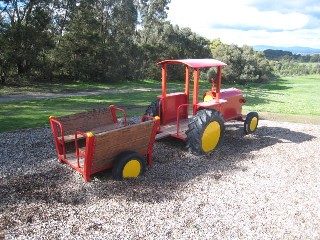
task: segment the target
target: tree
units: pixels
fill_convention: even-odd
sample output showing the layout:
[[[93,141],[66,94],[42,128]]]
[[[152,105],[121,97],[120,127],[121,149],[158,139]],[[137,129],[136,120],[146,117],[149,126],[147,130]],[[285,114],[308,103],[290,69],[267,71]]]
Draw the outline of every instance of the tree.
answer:
[[[218,39],[217,39],[212,42],[210,47],[212,52],[213,57],[228,64],[228,65],[223,72],[223,76],[226,82],[237,82],[242,84],[248,81],[262,81],[268,79],[272,74],[272,70],[271,66],[269,62],[265,57],[263,53],[254,51],[252,47],[245,45],[241,47],[233,44],[230,45],[224,44]]]
[[[4,83],[8,75],[26,77],[41,71],[45,56],[45,51],[53,47],[49,30],[50,20],[50,10],[48,7],[48,1],[28,1],[8,0],[6,1],[0,1],[0,9],[2,21],[1,20],[0,41],[4,44],[1,44],[1,72],[2,83]]]
[[[80,0],[53,0],[53,3],[48,6],[50,7],[52,14],[52,30],[54,34],[54,36],[56,40],[57,45],[59,45],[60,39],[65,31],[65,30],[71,19],[71,17],[76,8],[76,7],[80,2]]]
[[[279,50],[267,49],[263,51],[267,59],[273,60],[277,60],[286,59],[288,60],[293,58],[293,56],[292,52],[288,51]]]
[[[241,49],[237,46],[235,45],[231,45],[221,44],[214,48],[213,49],[212,54],[214,58],[219,60],[228,64],[228,67],[224,69],[223,74],[223,79],[224,77],[226,82],[234,82],[240,79],[240,76],[242,72],[244,65],[243,67],[242,54]]]
[[[172,1],[170,0],[135,0],[135,4],[141,19],[139,23],[139,24],[143,30],[141,35],[140,36],[140,41],[144,44],[152,42],[155,39],[150,38],[150,36],[154,36],[154,28],[157,26],[161,26],[164,22],[167,16],[167,12],[168,8],[167,5]]]
[[[310,58],[310,62],[320,62],[320,54],[312,54]]]
[[[212,41],[210,45],[210,49],[212,53],[218,46],[225,45],[220,39],[221,38],[216,38],[213,40]]]
[[[139,41],[139,45],[143,54],[142,69],[149,69],[144,73],[149,77],[159,79],[161,73],[158,67],[154,63],[164,59],[194,58],[210,58],[209,40],[191,31],[191,28],[181,28],[177,25],[173,25],[169,22],[164,22],[160,25],[156,25],[149,33],[148,44],[143,40]],[[176,79],[183,79],[184,70],[179,68],[172,67],[168,72],[169,77],[172,76]],[[144,34],[144,29],[138,32]]]
[[[100,33],[99,21],[95,17],[94,5],[93,1],[81,1],[79,5],[72,14],[70,22],[66,28],[65,34],[63,36],[57,49],[57,53],[58,57],[56,59],[61,67],[60,68],[59,76],[60,74],[71,79],[86,81],[92,80],[93,81],[102,77],[103,77],[103,73],[97,63],[97,58],[98,54],[104,51],[103,44],[104,42]]]
[[[85,81],[109,81],[117,79],[127,79],[132,77],[132,70],[130,62],[134,59],[134,51],[136,47],[133,40],[137,18],[137,12],[132,0],[124,0],[120,1],[112,0],[89,1],[81,0],[79,4],[75,9],[70,17],[70,20],[61,39],[61,43],[58,47],[57,55],[56,59],[61,67],[58,75],[62,74],[70,78]]]

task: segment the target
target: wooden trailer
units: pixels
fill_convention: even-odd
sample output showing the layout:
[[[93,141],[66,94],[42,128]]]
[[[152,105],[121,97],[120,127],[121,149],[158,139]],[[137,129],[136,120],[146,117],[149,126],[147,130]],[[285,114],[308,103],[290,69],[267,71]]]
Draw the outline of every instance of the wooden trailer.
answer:
[[[114,178],[120,180],[124,178],[137,177],[142,174],[145,168],[145,162],[143,157],[146,157],[148,165],[152,165],[152,152],[156,134],[160,124],[160,118],[154,117],[143,116],[140,123],[131,125],[127,125],[126,114],[124,110],[111,105],[109,108],[102,109],[98,109],[60,117],[50,117],[50,123],[56,148],[58,158],[61,162],[66,163],[83,175],[85,181],[90,181],[90,175],[109,168],[113,168],[112,173]],[[117,115],[118,110],[123,113],[123,121],[119,123]],[[148,117],[150,121],[145,121]]]

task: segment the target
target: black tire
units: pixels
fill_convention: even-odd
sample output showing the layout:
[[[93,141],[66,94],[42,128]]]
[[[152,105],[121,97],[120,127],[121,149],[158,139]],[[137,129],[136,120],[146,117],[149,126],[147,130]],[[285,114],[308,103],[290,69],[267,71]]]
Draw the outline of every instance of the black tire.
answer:
[[[144,173],[146,166],[144,159],[137,153],[133,151],[127,151],[122,153],[116,157],[112,171],[113,178],[116,180],[122,180],[125,178],[132,178],[140,176]]]
[[[191,152],[196,155],[202,155],[212,151],[221,145],[223,138],[225,130],[224,119],[221,113],[215,110],[211,109],[203,109],[198,111],[196,115],[192,118],[188,125],[188,129],[186,132],[187,137],[186,140],[186,148]]]
[[[252,112],[248,113],[246,118],[244,122],[244,130],[245,134],[250,134],[255,132],[257,128],[259,120],[259,117],[257,112]]]
[[[145,116],[149,116],[153,117],[160,116],[159,113],[160,103],[160,99],[157,99],[155,100],[149,105],[144,114]],[[148,121],[148,119],[145,119],[145,121]]]

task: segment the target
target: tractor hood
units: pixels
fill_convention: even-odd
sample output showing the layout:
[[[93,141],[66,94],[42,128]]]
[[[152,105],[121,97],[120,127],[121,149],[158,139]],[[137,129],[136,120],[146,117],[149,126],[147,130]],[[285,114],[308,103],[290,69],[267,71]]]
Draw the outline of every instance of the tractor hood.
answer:
[[[218,60],[212,59],[181,59],[177,60],[167,60],[161,61],[157,63],[158,65],[167,64],[184,64],[192,68],[201,68],[212,67],[227,66],[227,64]]]

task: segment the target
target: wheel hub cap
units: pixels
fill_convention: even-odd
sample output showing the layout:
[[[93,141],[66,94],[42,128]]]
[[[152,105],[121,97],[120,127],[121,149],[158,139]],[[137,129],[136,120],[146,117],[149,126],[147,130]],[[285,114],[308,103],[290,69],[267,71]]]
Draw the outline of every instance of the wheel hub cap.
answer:
[[[202,148],[204,152],[208,152],[213,150],[217,145],[219,141],[220,137],[220,134],[221,130],[220,125],[218,122],[214,121],[215,122],[211,122],[206,128],[203,134],[202,139]]]
[[[255,130],[257,126],[258,121],[257,117],[253,117],[250,123],[250,130],[251,132],[255,131]]]
[[[132,160],[131,160],[124,166],[123,173],[123,178],[127,178],[138,177],[140,173],[141,169],[141,166],[139,161],[135,159]]]

